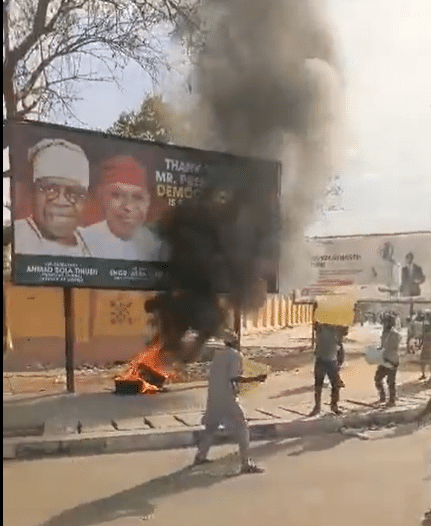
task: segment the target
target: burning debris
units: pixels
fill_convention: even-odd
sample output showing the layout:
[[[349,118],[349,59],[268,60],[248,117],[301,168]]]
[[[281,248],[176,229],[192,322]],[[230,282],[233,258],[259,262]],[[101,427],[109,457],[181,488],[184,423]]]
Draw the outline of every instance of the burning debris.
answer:
[[[173,377],[173,372],[167,366],[167,358],[166,353],[158,339],[156,339],[153,344],[147,347],[143,352],[139,354],[131,361],[130,365],[124,374],[115,378],[115,393],[120,394],[151,394],[163,391],[166,380]]]

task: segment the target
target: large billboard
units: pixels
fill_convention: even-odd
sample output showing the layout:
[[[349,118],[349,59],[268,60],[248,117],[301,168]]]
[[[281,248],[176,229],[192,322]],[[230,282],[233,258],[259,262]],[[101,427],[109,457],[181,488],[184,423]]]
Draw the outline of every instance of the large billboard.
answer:
[[[167,209],[196,196],[205,183],[206,174],[220,166],[235,165],[233,172],[241,184],[254,185],[257,181],[245,180],[253,172],[249,166],[259,165],[259,171],[265,173],[265,183],[260,185],[259,191],[249,194],[260,201],[259,208],[266,210],[266,203],[278,203],[280,176],[280,163],[236,157],[224,154],[123,138],[96,132],[26,121],[10,123],[10,149],[12,184],[12,215],[14,234],[13,280],[17,284],[151,290],[163,290],[168,272],[169,249],[158,234],[158,219]],[[275,251],[269,251],[261,266],[264,278],[269,284],[269,292],[276,292],[278,281],[278,260],[268,265],[268,259],[275,259]],[[274,239],[273,205],[261,227],[268,230],[266,238]]]
[[[416,232],[414,233],[342,237],[314,238],[308,240],[311,256],[309,264],[315,271],[316,281],[298,292],[303,300],[334,293],[349,287],[355,287],[358,297],[373,299],[431,299],[431,232]]]

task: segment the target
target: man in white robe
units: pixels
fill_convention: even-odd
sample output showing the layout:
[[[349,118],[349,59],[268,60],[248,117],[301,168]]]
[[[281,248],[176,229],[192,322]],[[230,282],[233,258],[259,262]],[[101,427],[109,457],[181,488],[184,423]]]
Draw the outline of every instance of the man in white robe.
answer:
[[[79,146],[62,139],[43,139],[29,150],[29,159],[33,168],[33,215],[26,218],[14,221],[14,247],[17,254],[57,256],[88,257],[90,253],[81,235],[79,226],[87,199],[89,180],[89,164],[85,153]]]

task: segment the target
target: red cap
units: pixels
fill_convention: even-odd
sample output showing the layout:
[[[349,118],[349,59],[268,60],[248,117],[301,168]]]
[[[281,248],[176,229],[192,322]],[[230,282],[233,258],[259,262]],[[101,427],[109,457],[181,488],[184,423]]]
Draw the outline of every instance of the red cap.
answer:
[[[128,156],[117,156],[103,162],[101,166],[101,183],[108,184],[121,183],[147,188],[147,175],[146,168],[140,164],[138,162],[134,157]]]

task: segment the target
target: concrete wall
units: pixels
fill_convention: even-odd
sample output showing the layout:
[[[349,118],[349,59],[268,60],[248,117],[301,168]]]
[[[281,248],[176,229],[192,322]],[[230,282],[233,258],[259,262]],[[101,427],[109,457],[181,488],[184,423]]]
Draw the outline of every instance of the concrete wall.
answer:
[[[77,365],[84,363],[102,365],[116,361],[127,361],[141,350],[153,335],[149,317],[144,308],[145,301],[154,293],[130,291],[75,289],[73,293],[75,317],[75,361]],[[64,367],[64,325],[63,292],[61,288],[35,287],[16,287],[8,283],[4,283],[6,302],[6,317],[13,343],[13,350],[9,350],[4,357],[4,371],[35,370],[41,366]],[[272,295],[267,297],[265,304],[260,310],[243,318],[243,328],[248,329],[259,329],[291,326],[311,323],[312,313],[312,304],[296,304],[291,299]]]

